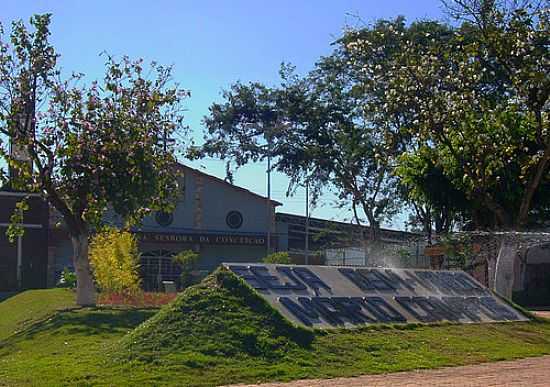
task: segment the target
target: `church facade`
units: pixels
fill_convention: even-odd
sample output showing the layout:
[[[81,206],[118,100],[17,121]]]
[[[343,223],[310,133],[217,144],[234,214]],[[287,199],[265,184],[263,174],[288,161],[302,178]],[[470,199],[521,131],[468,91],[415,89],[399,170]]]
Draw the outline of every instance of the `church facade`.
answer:
[[[268,252],[268,233],[270,237],[269,250],[278,251],[279,238],[275,229],[275,208],[281,204],[264,197],[193,168],[181,165],[181,175],[179,182],[180,189],[175,209],[172,213],[157,212],[145,218],[139,226],[132,228],[138,239],[141,255],[141,272],[145,290],[160,289],[162,281],[176,281],[180,275],[179,267],[172,262],[172,257],[181,251],[192,250],[199,254],[196,275],[201,276],[213,270],[223,261],[260,261]],[[72,247],[63,229],[53,229],[50,235],[49,247],[50,261],[54,263],[54,270],[57,274],[65,267],[72,267]],[[107,214],[105,218],[106,223],[120,226],[123,222],[113,214]]]
[[[296,262],[304,264],[305,228],[305,217],[275,212],[280,203],[188,166],[180,165],[181,175],[179,183],[180,189],[175,210],[171,213],[157,212],[145,218],[139,226],[132,228],[139,242],[141,257],[140,268],[144,290],[161,290],[163,281],[178,281],[180,268],[172,262],[172,257],[182,251],[193,250],[200,256],[194,275],[204,276],[224,262],[258,262],[271,252],[288,251]],[[73,269],[72,245],[61,220],[51,208],[37,195],[32,197],[30,210],[26,213],[24,222],[25,234],[14,243],[7,240],[5,233],[15,203],[27,194],[0,191],[0,283],[1,291],[55,286],[64,268]],[[340,222],[310,219],[309,249],[319,251],[325,246],[334,244],[341,235],[351,235],[354,227]],[[401,238],[408,238],[410,233],[400,231],[384,230],[383,239],[390,244]],[[123,221],[113,213],[108,213],[104,219],[106,223],[121,227]],[[323,262],[321,255],[312,253],[309,257],[308,263],[319,264]]]

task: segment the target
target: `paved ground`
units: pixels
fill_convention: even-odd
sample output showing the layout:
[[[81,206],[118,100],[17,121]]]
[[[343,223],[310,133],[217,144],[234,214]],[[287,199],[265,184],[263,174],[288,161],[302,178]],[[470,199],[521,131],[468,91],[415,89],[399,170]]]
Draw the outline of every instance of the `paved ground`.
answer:
[[[525,359],[513,361],[506,361],[467,366],[445,368],[433,370],[426,370],[379,375],[362,376],[351,378],[340,378],[321,380],[305,380],[288,383],[276,383],[262,384],[261,387],[361,387],[365,386],[390,387],[423,387],[427,386],[464,387],[511,386],[537,387],[550,386],[550,356]],[[259,385],[245,385],[250,387]]]

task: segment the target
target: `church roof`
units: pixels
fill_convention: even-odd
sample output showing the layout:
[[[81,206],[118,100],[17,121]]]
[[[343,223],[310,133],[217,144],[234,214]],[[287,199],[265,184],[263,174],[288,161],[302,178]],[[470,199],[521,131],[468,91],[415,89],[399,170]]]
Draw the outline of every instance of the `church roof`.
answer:
[[[231,188],[260,199],[267,200],[267,197],[260,195],[242,187],[235,185],[228,181],[206,173],[198,169],[190,167],[184,164],[178,163],[178,166],[184,170],[189,171],[193,173],[201,175],[208,179],[227,185]],[[282,205],[282,203],[272,199],[271,200],[272,205],[276,207]]]

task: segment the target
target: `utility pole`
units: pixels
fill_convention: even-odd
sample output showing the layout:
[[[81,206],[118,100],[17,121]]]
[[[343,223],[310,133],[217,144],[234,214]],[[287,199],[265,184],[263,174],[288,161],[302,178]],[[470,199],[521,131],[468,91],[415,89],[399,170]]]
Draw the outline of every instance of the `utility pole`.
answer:
[[[305,191],[305,196],[306,200],[305,205],[305,213],[306,217],[305,224],[305,257],[304,261],[307,266],[309,263],[309,182],[306,178]]]
[[[271,254],[271,238],[272,216],[271,193],[271,154],[272,150],[271,135],[268,138],[268,144],[267,167],[267,217],[268,221],[267,230],[267,255]]]

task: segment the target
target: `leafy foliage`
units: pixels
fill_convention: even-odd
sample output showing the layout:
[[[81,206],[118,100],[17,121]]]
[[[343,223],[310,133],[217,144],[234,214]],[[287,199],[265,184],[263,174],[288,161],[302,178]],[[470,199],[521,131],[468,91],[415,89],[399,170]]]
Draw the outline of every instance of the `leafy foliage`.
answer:
[[[60,276],[59,280],[57,284],[57,287],[64,288],[69,288],[73,289],[76,287],[77,281],[76,275],[73,270],[72,272],[69,268],[65,267],[62,272]]]
[[[400,179],[401,193],[407,200],[414,211],[409,224],[420,226],[420,231],[426,232],[430,237],[433,229],[439,234],[451,232],[456,224],[470,216],[473,203],[468,200],[463,192],[453,186],[452,181],[446,175],[437,161],[437,157],[434,150],[429,147],[419,147],[416,151],[402,154],[399,158],[395,173]]]
[[[391,159],[397,149],[396,134],[375,125],[373,118],[365,114],[363,107],[370,97],[369,93],[359,93],[356,88],[358,82],[357,73],[359,69],[350,67],[341,46],[330,57],[320,59],[313,71],[302,78],[298,77],[291,65],[283,65],[280,72],[282,80],[280,87],[270,88],[258,83],[244,84],[237,82],[224,95],[225,103],[211,105],[209,116],[204,121],[208,130],[205,143],[198,155],[216,155],[234,162],[239,166],[269,157],[275,158],[274,168],[289,176],[291,182],[287,193],[291,193],[298,184],[309,183],[315,199],[323,189],[334,189],[344,206],[353,207],[354,221],[361,223],[366,220],[371,227],[370,239],[378,238],[377,231],[381,222],[395,214],[400,206],[396,196],[396,180],[391,173]]]
[[[290,257],[288,252],[277,252],[270,254],[263,258],[262,261],[263,263],[272,264],[291,264],[293,263]]]
[[[77,298],[80,305],[93,304],[95,300],[87,255],[88,235],[92,227],[98,227],[106,211],[111,208],[129,224],[133,224],[153,210],[168,210],[174,206],[174,199],[177,193],[177,172],[173,147],[163,147],[163,141],[177,131],[184,132],[182,101],[190,94],[171,81],[171,68],[153,62],[146,67],[141,59],[133,60],[125,56],[120,59],[105,54],[105,73],[102,80],[84,84],[84,74],[74,73],[65,79],[57,64],[59,56],[49,41],[51,14],[33,16],[30,20],[31,31],[22,21],[13,22],[9,40],[0,25],[0,134],[8,137],[19,155],[9,154],[5,142],[0,142],[0,154],[17,173],[11,174],[9,182],[12,188],[40,193],[61,216],[73,243],[76,271],[78,278]]]
[[[200,259],[200,257],[198,253],[192,250],[184,250],[173,257],[172,260],[175,263],[180,266],[181,270],[180,279],[180,287],[185,288],[193,284],[195,280],[193,277],[192,272]]]
[[[548,75],[548,11],[534,2],[481,2],[474,0],[447,1],[447,9],[461,24],[455,26],[436,21],[417,21],[407,25],[402,17],[391,20],[380,20],[368,27],[348,30],[335,44],[335,51],[317,62],[313,71],[302,77],[297,76],[290,65],[282,65],[280,86],[271,88],[259,83],[235,83],[224,95],[224,103],[212,105],[210,115],[205,120],[208,131],[202,153],[219,155],[241,165],[271,156],[276,159],[274,168],[291,177],[290,189],[306,181],[311,184],[315,193],[328,186],[337,192],[342,202],[352,207],[354,218],[359,224],[364,216],[372,228],[370,237],[375,239],[379,221],[390,218],[400,209],[399,197],[405,198],[425,232],[449,232],[458,224],[471,228],[519,228],[542,221],[550,209],[550,143],[548,117],[550,81]]]
[[[399,129],[413,140],[406,151],[412,155],[428,147],[433,157],[430,161],[441,170],[454,189],[462,193],[468,201],[471,216],[477,227],[500,228],[520,228],[526,225],[534,207],[548,208],[548,201],[537,202],[533,200],[537,192],[548,192],[550,160],[550,132],[548,128],[548,100],[550,85],[548,66],[548,11],[544,8],[537,8],[534,2],[481,2],[473,0],[448,1],[450,11],[462,24],[453,28],[436,22],[413,23],[408,29],[398,20],[390,24],[380,35],[384,42],[378,43],[362,30],[350,32],[346,38],[350,60],[357,65],[365,65],[366,78],[363,82],[368,86],[372,82],[384,84],[384,93],[379,101],[385,112],[380,117],[388,122],[399,118]],[[402,41],[399,52],[377,70],[368,65],[373,55],[387,48],[387,42]],[[410,31],[418,33],[411,38]]]
[[[10,222],[6,234],[8,237],[9,241],[13,243],[18,237],[22,237],[24,234],[24,229],[22,225],[24,222],[24,216],[25,212],[29,210],[29,207],[26,198],[16,203],[14,211],[10,217]]]
[[[105,228],[94,235],[90,243],[89,255],[94,278],[97,285],[102,292],[106,293],[135,294],[140,291],[140,283],[139,268],[140,256],[137,241],[135,235],[129,232],[118,230],[114,228]]]

